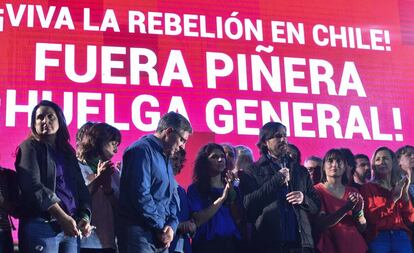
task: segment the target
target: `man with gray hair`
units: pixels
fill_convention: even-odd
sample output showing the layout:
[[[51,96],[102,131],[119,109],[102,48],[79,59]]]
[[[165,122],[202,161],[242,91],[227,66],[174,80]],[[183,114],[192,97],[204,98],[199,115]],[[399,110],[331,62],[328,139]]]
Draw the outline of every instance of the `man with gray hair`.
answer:
[[[310,177],[314,185],[318,184],[321,180],[322,171],[321,173],[322,167],[322,159],[316,156],[311,156],[307,158],[304,163],[304,167],[308,170]]]
[[[160,119],[155,133],[144,136],[126,149],[123,156],[123,165],[121,178],[119,204],[119,216],[118,239],[120,253],[150,253],[167,252],[178,225],[177,211],[179,206],[179,199],[177,191],[177,184],[174,178],[171,157],[185,147],[187,140],[192,132],[192,128],[188,120],[178,113],[169,112]]]

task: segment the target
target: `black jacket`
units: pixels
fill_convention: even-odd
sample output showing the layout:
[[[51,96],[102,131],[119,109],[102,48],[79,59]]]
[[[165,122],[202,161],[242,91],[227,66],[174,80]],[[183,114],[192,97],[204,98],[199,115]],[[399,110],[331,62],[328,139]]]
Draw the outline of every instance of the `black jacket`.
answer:
[[[51,148],[49,145],[31,138],[22,143],[19,147],[16,158],[15,165],[18,177],[18,183],[22,193],[21,200],[22,204],[25,208],[25,212],[24,217],[42,217],[48,219],[51,217],[47,211],[50,206],[61,201],[55,193],[56,181],[56,165],[51,152]],[[84,181],[75,155],[65,156],[64,163],[68,170],[70,181],[69,186],[73,193],[77,210],[76,217],[91,216],[90,209],[90,195]]]
[[[280,167],[277,163],[273,162],[266,156],[262,156],[259,160],[252,165],[247,171],[241,175],[240,187],[244,196],[243,203],[247,213],[248,220],[254,224],[253,243],[258,252],[263,252],[267,249],[271,249],[278,237],[279,217],[279,205],[278,192],[284,184],[284,178],[283,174],[279,173]],[[302,247],[306,247],[313,248],[313,242],[310,222],[308,218],[308,214],[318,214],[320,207],[320,200],[314,188],[306,168],[289,160],[288,166],[290,171],[289,191],[301,191],[304,195],[304,200],[302,204],[294,206],[294,210],[298,223],[298,230],[300,237]]]

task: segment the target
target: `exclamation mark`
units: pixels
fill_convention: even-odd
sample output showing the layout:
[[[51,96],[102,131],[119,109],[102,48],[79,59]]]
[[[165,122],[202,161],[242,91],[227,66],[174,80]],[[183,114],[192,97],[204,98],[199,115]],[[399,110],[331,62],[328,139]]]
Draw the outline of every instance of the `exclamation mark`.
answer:
[[[385,46],[386,51],[391,51],[390,40],[390,34],[388,30],[384,30],[384,39],[387,46]]]
[[[402,130],[402,125],[400,109],[398,108],[394,108],[392,109],[393,113],[394,123],[394,128],[397,130]],[[403,134],[395,134],[395,140],[398,141],[403,141]]]
[[[0,19],[0,32],[4,31],[3,30],[4,24],[4,17],[2,16],[4,13],[4,9],[0,9],[0,16],[1,14]]]

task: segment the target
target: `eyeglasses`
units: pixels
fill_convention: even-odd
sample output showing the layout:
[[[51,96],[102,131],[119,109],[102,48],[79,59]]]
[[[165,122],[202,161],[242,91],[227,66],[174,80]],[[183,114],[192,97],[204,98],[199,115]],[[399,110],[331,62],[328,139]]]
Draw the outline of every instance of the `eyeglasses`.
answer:
[[[174,131],[180,139],[180,141],[184,144],[186,144],[188,140],[183,137],[177,130],[174,130]]]

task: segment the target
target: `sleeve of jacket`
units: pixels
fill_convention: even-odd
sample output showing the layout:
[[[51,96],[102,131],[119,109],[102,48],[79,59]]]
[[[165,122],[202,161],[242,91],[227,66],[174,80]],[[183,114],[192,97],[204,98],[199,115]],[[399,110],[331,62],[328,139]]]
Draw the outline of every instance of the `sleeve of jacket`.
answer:
[[[285,179],[282,173],[275,173],[271,178],[261,185],[259,185],[254,177],[251,173],[244,173],[240,180],[240,187],[243,197],[243,205],[246,210],[247,216],[248,219],[253,222],[260,216],[263,211],[263,209],[276,199],[277,193],[280,188],[283,184]]]
[[[56,203],[60,202],[60,200],[57,196],[53,190],[48,188],[42,184],[40,178],[41,171],[49,168],[40,168],[38,158],[39,146],[35,145],[31,139],[22,143],[19,147],[16,158],[15,165],[18,177],[18,183],[21,190],[22,191],[23,201],[34,204],[36,208],[43,212],[48,210],[50,206]],[[42,151],[46,153],[46,150]]]
[[[313,185],[312,181],[309,174],[305,168],[301,166],[298,167],[303,171],[303,177],[305,181],[305,192],[303,192],[304,196],[304,198],[303,202],[300,206],[300,208],[313,215],[316,215],[320,210],[321,204],[319,196]]]
[[[73,156],[72,159],[73,168],[75,173],[76,183],[76,184],[78,191],[79,197],[78,195],[79,206],[77,207],[78,211],[78,214],[79,218],[87,218],[90,222],[91,218],[91,199],[90,194],[83,178],[81,170],[77,161],[76,157]]]

